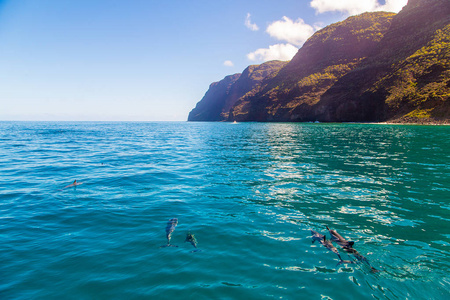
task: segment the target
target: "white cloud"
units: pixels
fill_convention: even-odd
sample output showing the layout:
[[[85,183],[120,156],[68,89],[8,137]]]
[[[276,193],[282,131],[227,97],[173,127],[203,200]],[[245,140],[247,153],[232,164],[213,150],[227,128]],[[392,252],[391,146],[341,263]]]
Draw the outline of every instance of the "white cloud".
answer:
[[[233,67],[234,65],[232,61],[228,60],[224,61],[223,65],[229,67]]]
[[[315,27],[307,24],[301,19],[294,21],[285,16],[281,20],[275,21],[268,25],[266,31],[270,36],[279,40],[287,42],[283,44],[277,44],[269,46],[269,48],[261,48],[251,53],[247,54],[247,58],[252,61],[265,61],[276,60],[287,61],[292,59],[297,52],[299,47],[316,31]],[[250,16],[248,13],[248,19]]]
[[[273,60],[277,60],[286,61],[291,60],[298,50],[299,49],[290,44],[277,44],[269,46],[268,48],[261,48],[251,53],[247,54],[247,58],[252,61],[264,61],[262,62]]]
[[[350,14],[352,15],[372,10],[377,2],[376,0],[342,0],[338,1],[334,0],[313,0],[310,2],[310,6],[315,9],[317,13],[322,13],[332,11],[338,11]]]
[[[408,0],[386,0],[384,5],[379,6],[379,9],[376,9],[382,11],[398,12],[407,4]]]
[[[249,13],[248,12],[245,20],[245,26],[249,29],[253,31],[258,31],[259,29],[259,28],[255,23],[251,23],[250,17],[251,19],[251,14]]]
[[[266,31],[270,36],[297,46],[301,46],[315,31],[311,25],[306,24],[303,20],[299,18],[295,22],[284,15],[283,19],[272,23],[267,27]]]
[[[315,0],[311,0],[310,6],[315,9],[317,13],[320,13],[336,11],[342,12],[351,15],[353,15],[365,12],[374,11],[387,11],[398,12],[406,5],[408,0],[385,0],[385,4],[380,4],[378,0]]]

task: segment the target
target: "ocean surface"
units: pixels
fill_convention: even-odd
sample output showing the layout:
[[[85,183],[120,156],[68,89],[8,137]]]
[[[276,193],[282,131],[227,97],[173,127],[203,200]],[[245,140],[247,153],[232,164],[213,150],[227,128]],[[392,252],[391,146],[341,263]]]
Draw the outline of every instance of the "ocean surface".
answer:
[[[175,123],[17,122],[0,122],[0,299],[429,299],[448,299],[450,285],[450,126],[350,124],[233,123]],[[330,237],[326,225],[353,242],[360,259],[334,243],[341,257],[354,263],[340,263],[339,257],[318,242],[312,243],[311,229]],[[171,218],[178,218],[178,225],[172,233],[170,243],[179,247],[166,247],[166,225]],[[187,232],[194,234],[201,252],[185,240]],[[74,187],[66,187],[75,181],[84,184]]]

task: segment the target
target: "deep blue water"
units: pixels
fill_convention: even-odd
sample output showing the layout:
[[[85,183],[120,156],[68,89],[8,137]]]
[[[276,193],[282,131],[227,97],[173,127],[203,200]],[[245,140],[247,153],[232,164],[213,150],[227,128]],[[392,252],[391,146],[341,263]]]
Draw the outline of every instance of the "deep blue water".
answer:
[[[450,286],[450,143],[448,126],[412,126],[348,124],[203,123],[90,123],[0,122],[0,299],[242,299],[447,299]],[[325,226],[335,229],[343,236],[355,242],[354,247],[378,272],[372,272],[368,263],[340,264],[337,255],[317,243],[312,244],[310,228],[329,236]],[[171,243],[179,247],[159,247],[167,243],[165,229],[169,218],[178,218],[178,225],[172,235]],[[191,252],[195,248],[184,240],[188,231],[195,234],[200,252]],[[356,259],[335,245],[345,260]],[[66,189],[75,179],[83,185]]]

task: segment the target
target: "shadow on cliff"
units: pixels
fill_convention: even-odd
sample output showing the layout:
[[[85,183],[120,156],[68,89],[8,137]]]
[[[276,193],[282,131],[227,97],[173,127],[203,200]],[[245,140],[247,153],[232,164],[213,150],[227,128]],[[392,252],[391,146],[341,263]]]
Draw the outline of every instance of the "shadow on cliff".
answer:
[[[396,110],[387,106],[386,101],[392,87],[403,79],[396,74],[404,65],[408,65],[407,59],[434,39],[437,30],[443,28],[450,20],[450,9],[448,5],[441,5],[437,1],[425,8],[421,5],[405,9],[395,17],[389,30],[375,50],[373,54],[363,60],[358,67],[339,79],[321,96],[319,101],[309,109],[316,120],[324,122],[372,122],[385,121],[393,116],[405,114],[413,110],[414,106],[405,99]],[[414,73],[417,82],[421,85],[421,72]],[[389,79],[383,81],[383,77]],[[432,22],[429,20],[437,20]]]

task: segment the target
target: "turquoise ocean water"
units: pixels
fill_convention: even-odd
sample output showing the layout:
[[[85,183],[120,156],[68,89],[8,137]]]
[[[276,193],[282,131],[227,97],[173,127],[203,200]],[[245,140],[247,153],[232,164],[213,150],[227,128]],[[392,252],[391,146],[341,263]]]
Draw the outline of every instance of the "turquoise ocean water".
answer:
[[[450,284],[450,127],[343,124],[211,123],[92,123],[0,122],[0,299],[366,299],[448,299]],[[325,225],[336,230],[347,239],[355,241],[354,247],[378,272],[372,272],[368,263],[339,264],[337,255],[311,239],[311,228],[329,237]],[[165,229],[169,218],[178,218],[178,225],[172,235],[171,243],[179,247],[159,247],[166,244]],[[192,252],[195,248],[184,240],[188,231],[194,234],[202,251]],[[355,260],[355,256],[347,254],[335,244],[344,260]],[[84,184],[74,188],[63,188],[76,180]]]

